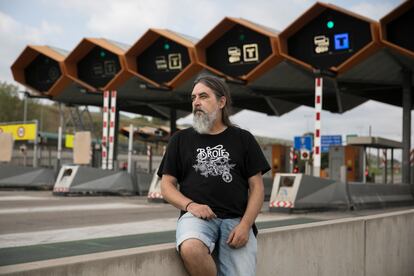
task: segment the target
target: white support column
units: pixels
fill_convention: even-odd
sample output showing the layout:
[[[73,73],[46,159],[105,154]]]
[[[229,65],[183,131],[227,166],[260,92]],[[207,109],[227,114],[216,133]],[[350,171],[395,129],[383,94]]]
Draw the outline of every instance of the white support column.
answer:
[[[321,121],[322,99],[323,77],[316,77],[315,80],[315,131],[314,136],[313,167],[313,176],[320,177],[321,159]]]

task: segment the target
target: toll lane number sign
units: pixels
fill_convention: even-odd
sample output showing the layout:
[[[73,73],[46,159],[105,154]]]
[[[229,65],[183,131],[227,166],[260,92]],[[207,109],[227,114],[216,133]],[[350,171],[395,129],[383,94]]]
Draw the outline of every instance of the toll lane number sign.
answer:
[[[326,35],[319,35],[314,37],[313,40],[314,47],[313,47],[315,55],[316,54],[326,54],[341,53],[344,51],[351,51],[350,44],[350,38],[348,33],[342,33],[338,34],[334,34],[332,38]]]
[[[232,46],[227,48],[228,58],[228,62],[232,64],[238,64],[254,62],[258,62],[259,60],[259,48],[257,43],[254,43],[250,44],[244,44],[240,50],[240,48],[236,46]]]
[[[172,54],[168,54],[168,56],[157,56],[155,59],[155,63],[156,69],[160,71],[175,70],[181,70],[182,68],[182,61],[181,54],[179,53],[170,53]]]

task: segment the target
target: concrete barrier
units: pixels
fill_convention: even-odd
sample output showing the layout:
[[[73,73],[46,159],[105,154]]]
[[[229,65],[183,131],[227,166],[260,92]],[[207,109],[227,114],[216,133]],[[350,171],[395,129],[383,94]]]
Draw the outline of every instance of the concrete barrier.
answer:
[[[413,239],[414,229],[414,209],[370,216],[334,220],[262,230],[258,238],[259,246],[257,275],[263,276],[272,275],[333,275],[374,276],[414,275],[414,243]],[[40,275],[44,276],[53,275],[114,275],[118,276],[127,275],[165,275],[176,276],[187,275],[173,244],[165,244],[131,249],[114,251],[8,266],[0,267],[0,275]]]

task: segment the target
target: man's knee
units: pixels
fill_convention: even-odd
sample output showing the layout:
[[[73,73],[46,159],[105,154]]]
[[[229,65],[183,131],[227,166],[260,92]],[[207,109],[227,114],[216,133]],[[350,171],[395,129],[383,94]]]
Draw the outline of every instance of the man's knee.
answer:
[[[202,257],[209,254],[209,250],[205,244],[201,241],[197,239],[188,239],[184,241],[183,241],[180,246],[180,255],[184,258],[193,258]]]

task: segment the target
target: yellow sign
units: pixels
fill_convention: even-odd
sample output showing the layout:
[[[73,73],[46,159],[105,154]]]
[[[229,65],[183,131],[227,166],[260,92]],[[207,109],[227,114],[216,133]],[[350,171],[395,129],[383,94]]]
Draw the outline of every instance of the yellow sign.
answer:
[[[68,148],[73,148],[74,140],[74,135],[67,134],[66,136],[65,134],[65,147]]]
[[[4,132],[5,133],[11,133],[13,136],[14,140],[35,140],[36,136],[36,124],[34,123],[31,123],[27,124],[22,124],[4,125],[0,125],[0,133]]]

